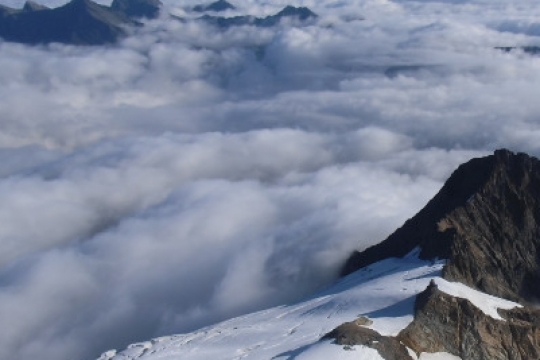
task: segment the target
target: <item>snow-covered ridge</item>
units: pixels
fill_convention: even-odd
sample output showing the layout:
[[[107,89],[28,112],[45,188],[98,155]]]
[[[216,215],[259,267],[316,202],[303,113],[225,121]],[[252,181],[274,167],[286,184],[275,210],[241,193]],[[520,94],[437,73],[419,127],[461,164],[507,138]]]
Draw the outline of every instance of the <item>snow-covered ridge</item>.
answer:
[[[158,359],[163,360],[236,359],[316,359],[320,356],[327,358],[331,356],[341,359],[360,356],[364,359],[382,359],[376,351],[366,347],[356,346],[350,351],[346,351],[341,347],[325,342],[319,342],[320,338],[340,324],[365,316],[373,321],[371,328],[384,335],[395,335],[412,321],[415,296],[426,288],[430,280],[440,276],[444,262],[431,262],[419,260],[414,252],[402,259],[393,258],[381,261],[344,278],[331,287],[304,301],[291,305],[277,307],[236,318],[186,334],[158,338],[147,342],[132,345],[122,352],[109,351],[101,356],[98,360],[111,360]]]
[[[236,318],[186,334],[158,338],[150,341],[131,345],[124,352],[108,351],[97,360],[175,360],[188,359],[193,360],[217,358],[226,360],[253,359],[327,359],[332,357],[338,359],[383,359],[376,350],[362,346],[353,346],[346,350],[327,341],[319,341],[321,337],[340,324],[364,316],[374,322],[369,327],[383,335],[394,336],[412,322],[415,297],[433,280],[440,290],[450,295],[468,300],[486,314],[494,318],[503,320],[497,312],[499,308],[510,309],[521,305],[485,294],[459,283],[449,282],[440,277],[444,261],[431,262],[418,259],[416,251],[402,259],[390,258],[374,264],[342,279],[329,288],[306,300],[292,305],[277,307]],[[444,353],[430,354],[421,353],[419,359],[460,359],[452,355]]]

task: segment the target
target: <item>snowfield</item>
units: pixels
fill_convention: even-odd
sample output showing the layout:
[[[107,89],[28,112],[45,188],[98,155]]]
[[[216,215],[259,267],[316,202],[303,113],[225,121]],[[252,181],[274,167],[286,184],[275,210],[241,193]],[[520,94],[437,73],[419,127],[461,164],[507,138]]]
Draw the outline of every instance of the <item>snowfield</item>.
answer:
[[[187,359],[193,360],[222,359],[299,359],[358,359],[361,354],[363,359],[382,359],[376,350],[356,345],[349,351],[328,342],[319,342],[320,338],[340,324],[365,315],[374,322],[370,327],[384,335],[395,335],[413,320],[413,308],[415,296],[427,287],[431,279],[440,276],[443,262],[432,263],[419,260],[414,253],[402,259],[389,259],[382,261],[342,279],[334,285],[307,300],[293,305],[277,307],[233,319],[187,334],[158,338],[148,342],[132,345],[127,349],[118,353],[110,351],[102,355],[98,360],[123,360],[146,359],[174,360]]]
[[[179,360],[183,359],[196,360],[219,359],[227,360],[256,359],[289,360],[347,359],[378,360],[383,359],[376,350],[364,346],[344,347],[335,345],[328,341],[319,341],[321,337],[342,323],[364,316],[373,321],[369,327],[384,335],[396,335],[413,320],[413,308],[416,295],[425,289],[433,278],[441,291],[470,301],[488,315],[500,319],[497,308],[509,309],[521,305],[479,292],[459,283],[451,283],[440,277],[444,261],[431,262],[419,260],[416,251],[401,259],[391,258],[374,264],[342,279],[333,286],[302,302],[286,306],[281,306],[236,318],[186,334],[158,338],[150,341],[131,345],[123,352],[108,351],[97,360]],[[445,353],[430,354],[422,353],[417,360],[460,360],[456,356]]]

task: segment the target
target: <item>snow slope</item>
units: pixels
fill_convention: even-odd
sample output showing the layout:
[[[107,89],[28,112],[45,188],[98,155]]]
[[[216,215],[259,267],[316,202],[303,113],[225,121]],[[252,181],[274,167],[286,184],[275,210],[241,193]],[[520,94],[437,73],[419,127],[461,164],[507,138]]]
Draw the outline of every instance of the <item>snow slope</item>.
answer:
[[[347,349],[319,339],[338,325],[364,315],[373,321],[371,328],[384,335],[395,335],[412,321],[415,296],[426,288],[432,278],[448,293],[459,293],[459,297],[474,298],[476,304],[483,299],[478,293],[461,285],[446,282],[440,278],[443,262],[428,262],[419,260],[415,252],[402,259],[387,259],[350,275],[324,291],[302,302],[288,306],[281,306],[236,318],[186,334],[159,338],[146,342],[132,345],[122,352],[110,351],[102,355],[98,360],[178,360],[182,359],[199,360],[217,359],[224,360],[255,359],[294,360],[341,359],[382,359],[378,352],[370,348],[357,346]],[[493,314],[498,306],[507,307],[511,305],[503,301],[495,301],[491,296],[486,310]],[[420,359],[460,359],[449,354],[421,354]]]

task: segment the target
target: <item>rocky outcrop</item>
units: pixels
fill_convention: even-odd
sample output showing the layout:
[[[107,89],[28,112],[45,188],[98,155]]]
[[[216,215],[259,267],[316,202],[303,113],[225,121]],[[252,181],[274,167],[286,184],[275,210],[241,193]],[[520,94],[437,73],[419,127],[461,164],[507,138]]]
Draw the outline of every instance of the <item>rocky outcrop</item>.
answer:
[[[199,12],[220,12],[228,10],[234,10],[236,7],[230,3],[225,0],[219,0],[210,4],[204,5],[200,4],[193,7],[192,11]]]
[[[111,5],[111,10],[118,12],[126,16],[136,18],[148,18],[150,19],[158,17],[162,6],[161,0],[114,0]]]
[[[35,11],[46,10],[50,8],[32,1],[26,1],[22,9],[22,11]]]
[[[323,337],[322,340],[333,339],[335,344],[342,345],[347,348],[356,345],[363,345],[377,350],[382,357],[387,360],[412,360],[405,346],[396,338],[387,336],[383,336],[374,330],[364,327],[365,322],[354,321],[345,323],[339,326]]]
[[[397,336],[397,340],[419,354],[423,352],[447,352],[465,359],[484,360],[523,360],[540,359],[540,311],[533,308],[517,308],[510,310],[498,310],[505,320],[497,320],[485,314],[466,299],[456,298],[442,292],[433,283],[417,297],[415,305],[415,320]]]
[[[278,25],[280,22],[285,20],[290,21],[295,21],[301,24],[306,24],[313,20],[317,19],[318,15],[313,12],[308,8],[304,7],[299,7],[287,6],[276,14],[262,18],[247,15],[243,16],[226,17],[207,15],[202,16],[198,19],[223,29],[235,26],[244,26],[248,25],[258,27],[270,27]]]
[[[484,313],[467,299],[454,297],[439,290],[435,283],[431,282],[429,286],[416,297],[414,320],[395,337],[381,335],[367,326],[371,325],[369,319],[363,318],[342,324],[324,336],[322,340],[333,339],[335,344],[344,345],[346,349],[357,344],[376,349],[385,360],[413,360],[409,350],[418,356],[422,353],[449,353],[465,360],[523,360],[540,359],[540,310],[530,307],[519,307],[509,310],[498,309],[499,313],[503,319],[496,319]]]
[[[117,41],[126,34],[126,26],[140,26],[139,18],[152,18],[159,15],[161,4],[160,0],[114,0],[111,7],[98,4],[90,0],[74,0],[62,6],[50,9],[28,0],[22,9],[13,9],[0,5],[0,37],[7,41],[29,44],[43,44],[55,42],[78,45],[99,45],[113,43]]]
[[[472,160],[460,166],[451,176],[437,195],[416,215],[383,242],[364,251],[353,254],[344,267],[343,274],[347,274],[370,264],[389,257],[401,257],[417,247],[421,248],[420,257],[424,259],[448,259],[443,276],[449,280],[461,282],[491,295],[522,302],[536,302],[540,297],[540,250],[540,161],[525,154],[515,154],[507,150],[498,150],[493,155]]]
[[[381,243],[351,256],[343,269],[344,275],[388,257],[401,257],[416,248],[420,248],[420,258],[425,259],[447,259],[442,276],[448,280],[463,283],[482,292],[522,303],[524,307],[498,311],[504,320],[494,319],[465,299],[457,298],[440,291],[433,282],[416,299],[414,321],[394,339],[418,353],[446,352],[465,359],[482,360],[519,360],[540,359],[540,311],[531,304],[540,301],[540,160],[525,154],[515,154],[507,150],[498,150],[493,155],[472,160],[460,166],[450,177],[436,196],[416,215]],[[347,343],[368,344],[350,324],[334,330],[342,339],[353,339]]]

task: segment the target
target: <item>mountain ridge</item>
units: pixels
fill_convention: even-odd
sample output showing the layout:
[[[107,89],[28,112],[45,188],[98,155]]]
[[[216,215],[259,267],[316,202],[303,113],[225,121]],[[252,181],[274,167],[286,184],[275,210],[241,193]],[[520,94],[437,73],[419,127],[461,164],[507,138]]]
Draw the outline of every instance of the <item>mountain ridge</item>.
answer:
[[[334,359],[420,360],[436,358],[442,360],[528,360],[540,357],[540,310],[532,305],[535,288],[528,277],[538,275],[539,258],[535,252],[539,242],[540,190],[540,161],[530,156],[501,149],[488,156],[471,160],[457,168],[439,192],[423,209],[383,242],[359,253],[363,263],[328,289],[296,304],[271,309],[229,320],[190,334],[161,338],[150,343],[136,344],[121,352],[112,351],[104,354],[99,360],[206,359],[218,349],[222,359],[248,359],[305,360]]]
[[[407,221],[384,241],[361,252],[355,252],[347,261],[342,271],[344,275],[387,257],[401,257],[416,247],[421,247],[420,258],[428,260],[437,258],[449,260],[444,270],[445,278],[463,282],[472,287],[490,294],[514,300],[536,302],[540,297],[540,290],[535,284],[540,278],[540,267],[538,259],[540,254],[540,177],[540,161],[523,153],[515,154],[508,150],[502,149],[489,156],[472,160],[460,166],[450,177],[438,194],[416,215]]]
[[[0,36],[6,41],[35,45],[55,42],[78,45],[100,45],[114,43],[120,38],[126,35],[126,26],[140,26],[140,18],[145,17],[150,18],[158,16],[161,5],[160,0],[114,0],[110,7],[98,4],[90,0],[72,0],[64,5],[54,8],[48,8],[33,2],[28,2],[20,9],[14,9],[4,6],[0,7]]]

